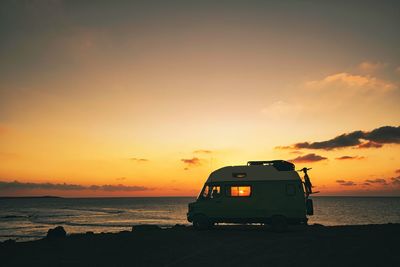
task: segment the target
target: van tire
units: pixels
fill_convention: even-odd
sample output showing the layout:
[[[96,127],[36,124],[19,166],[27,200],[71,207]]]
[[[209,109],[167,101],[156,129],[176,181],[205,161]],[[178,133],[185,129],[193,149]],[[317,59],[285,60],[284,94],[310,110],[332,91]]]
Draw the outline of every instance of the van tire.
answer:
[[[200,215],[195,215],[193,219],[193,227],[197,230],[205,230],[211,228],[213,224],[209,219],[208,217],[202,214],[198,214]]]
[[[271,218],[271,226],[273,231],[276,232],[280,233],[285,232],[288,230],[288,225],[287,221],[285,217],[280,215],[276,215]]]

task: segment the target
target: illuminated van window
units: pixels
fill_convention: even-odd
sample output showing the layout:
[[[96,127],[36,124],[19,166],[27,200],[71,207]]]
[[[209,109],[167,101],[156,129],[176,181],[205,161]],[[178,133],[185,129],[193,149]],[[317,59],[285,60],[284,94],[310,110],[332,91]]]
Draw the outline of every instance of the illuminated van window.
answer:
[[[247,197],[251,195],[251,186],[231,186],[230,189],[230,195],[233,197]]]

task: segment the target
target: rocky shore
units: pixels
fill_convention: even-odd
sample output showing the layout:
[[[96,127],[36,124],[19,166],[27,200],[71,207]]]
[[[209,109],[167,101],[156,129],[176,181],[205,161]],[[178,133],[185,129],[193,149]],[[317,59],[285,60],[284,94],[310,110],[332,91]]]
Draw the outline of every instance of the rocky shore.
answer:
[[[103,233],[67,234],[62,227],[50,230],[46,238],[39,240],[27,242],[15,242],[11,240],[0,243],[0,266],[7,266],[399,266],[400,260],[400,224],[386,224],[380,225],[338,226],[326,227],[318,225],[295,227],[284,233],[276,233],[267,228],[260,226],[218,226],[211,230],[197,231],[192,228],[178,225],[167,229],[162,229],[156,226],[134,226],[132,230],[116,233]]]

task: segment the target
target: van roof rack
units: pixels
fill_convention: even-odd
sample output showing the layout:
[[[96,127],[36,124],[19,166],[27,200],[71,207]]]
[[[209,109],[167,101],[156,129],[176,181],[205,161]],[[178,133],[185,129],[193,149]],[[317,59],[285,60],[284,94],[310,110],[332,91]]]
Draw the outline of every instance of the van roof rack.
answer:
[[[282,160],[273,160],[271,161],[249,161],[247,162],[247,166],[255,166],[259,165],[266,166],[271,166],[275,167],[278,171],[294,171],[295,169],[295,165],[292,163]]]

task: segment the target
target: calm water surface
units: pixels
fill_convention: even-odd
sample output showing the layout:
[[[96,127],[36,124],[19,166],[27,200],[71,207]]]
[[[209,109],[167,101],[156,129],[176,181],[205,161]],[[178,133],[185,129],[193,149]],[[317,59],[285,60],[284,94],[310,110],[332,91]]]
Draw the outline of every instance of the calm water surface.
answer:
[[[177,224],[188,224],[186,218],[187,204],[196,199],[188,197],[170,197],[166,198],[78,198],[24,199],[0,199],[0,241],[11,238],[19,241],[37,239],[45,236],[48,229],[61,224],[68,233],[78,233],[90,231],[97,232],[115,232],[123,230],[130,230],[133,224],[155,224],[165,227]],[[400,197],[314,197],[314,216],[310,216],[309,224],[317,223],[327,225],[371,224],[400,223]]]

